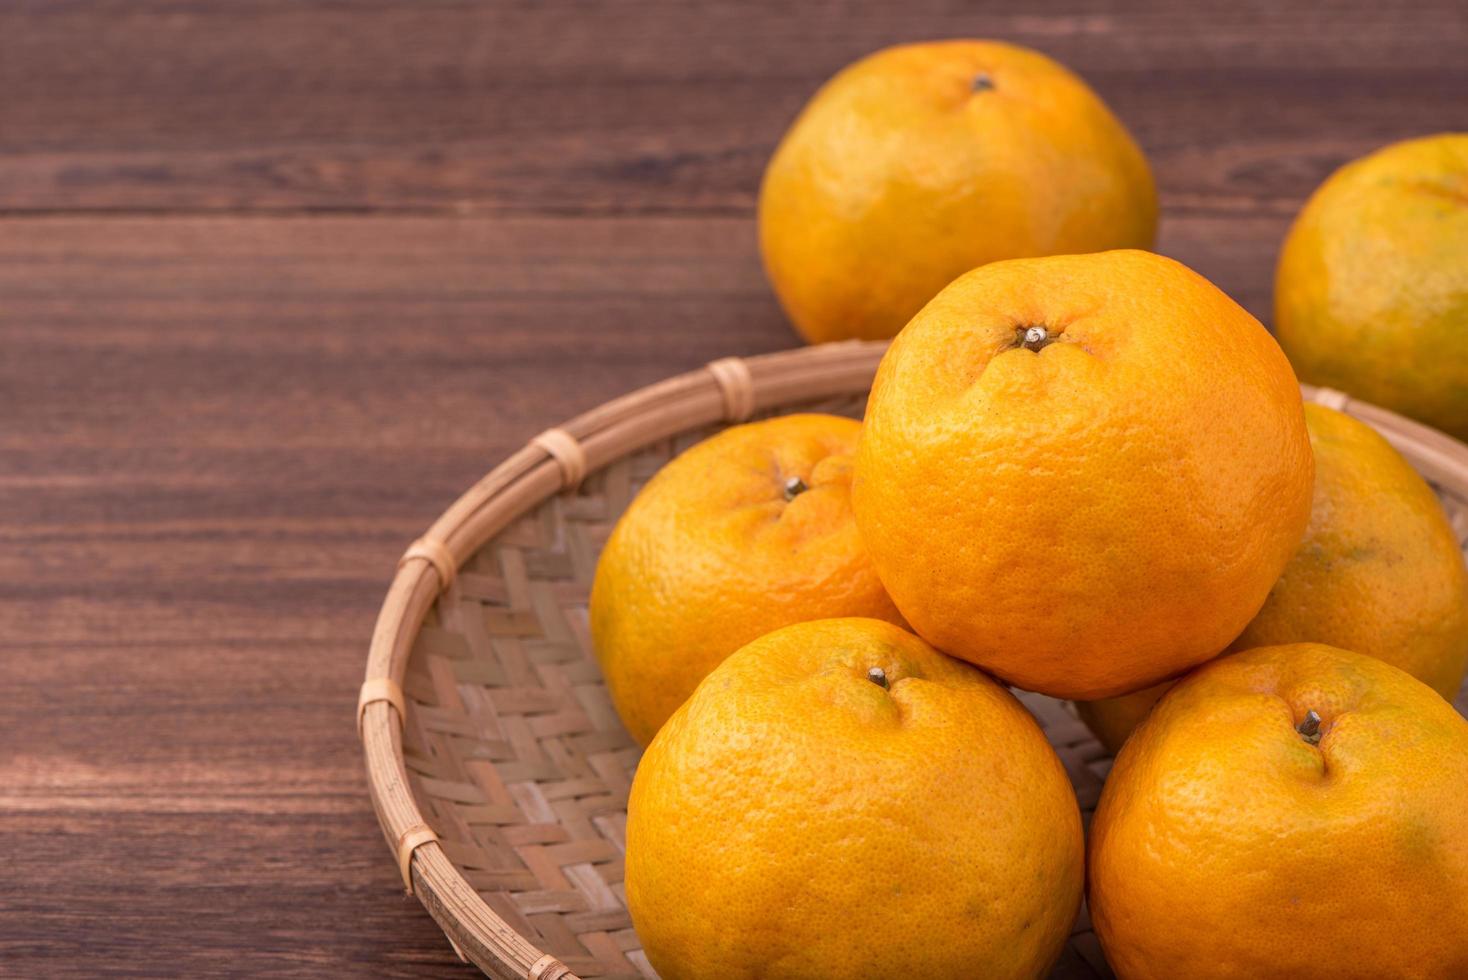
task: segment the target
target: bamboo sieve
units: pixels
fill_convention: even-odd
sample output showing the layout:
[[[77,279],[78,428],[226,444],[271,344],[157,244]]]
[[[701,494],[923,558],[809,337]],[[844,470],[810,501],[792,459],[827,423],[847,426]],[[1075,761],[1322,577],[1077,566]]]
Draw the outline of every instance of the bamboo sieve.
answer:
[[[585,607],[600,547],[638,488],[669,458],[727,424],[797,410],[860,416],[884,343],[850,342],[718,362],[611,401],[533,439],[462,495],[403,556],[376,623],[357,715],[374,807],[406,886],[440,925],[459,956],[498,980],[655,977],[630,926],[622,885],[625,802],[639,752],[612,710],[591,650]],[[1345,411],[1378,429],[1438,489],[1459,536],[1468,548],[1468,447],[1428,427],[1330,390],[1304,388],[1306,397]],[[1027,693],[1021,694],[1065,764],[1088,820],[1111,760],[1063,702]],[[1053,976],[1065,980],[1111,976],[1083,913]],[[1468,687],[1457,706],[1468,708]]]

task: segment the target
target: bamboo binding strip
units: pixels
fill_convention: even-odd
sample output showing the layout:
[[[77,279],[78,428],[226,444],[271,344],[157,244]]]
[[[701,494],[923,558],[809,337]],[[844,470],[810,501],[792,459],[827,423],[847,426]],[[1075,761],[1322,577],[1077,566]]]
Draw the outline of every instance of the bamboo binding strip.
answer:
[[[576,980],[580,977],[652,977],[625,912],[620,853],[626,789],[638,752],[615,718],[591,658],[585,626],[584,600],[601,540],[642,480],[673,453],[719,427],[773,411],[828,410],[858,415],[884,345],[856,341],[742,359],[727,358],[604,404],[534,438],[467,491],[404,553],[373,632],[358,716],[374,808],[408,890],[419,898],[461,955],[498,980]],[[1445,435],[1339,393],[1306,388],[1306,397],[1354,415],[1378,429],[1437,486],[1462,538],[1468,540],[1468,448]],[[1060,701],[1022,694],[1060,754],[1085,809],[1093,806],[1110,759]],[[1055,975],[1068,978],[1110,975],[1083,917]]]

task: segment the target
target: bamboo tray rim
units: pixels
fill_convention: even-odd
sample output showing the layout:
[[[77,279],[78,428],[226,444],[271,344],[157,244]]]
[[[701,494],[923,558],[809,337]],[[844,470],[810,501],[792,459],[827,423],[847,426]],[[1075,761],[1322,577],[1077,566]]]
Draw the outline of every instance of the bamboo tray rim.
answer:
[[[578,980],[566,966],[519,935],[495,913],[445,854],[410,790],[401,740],[405,705],[401,686],[415,639],[434,601],[452,582],[458,568],[505,527],[561,491],[574,488],[584,476],[621,457],[687,431],[721,422],[736,424],[763,410],[867,391],[887,342],[850,341],[741,358],[725,358],[606,402],[536,437],[493,469],[453,503],[403,555],[374,625],[357,714],[373,806],[409,893],[416,895],[445,933],[458,956],[499,980]],[[1434,429],[1334,390],[1301,385],[1304,398],[1353,415],[1383,435],[1429,480],[1468,500],[1468,446]]]

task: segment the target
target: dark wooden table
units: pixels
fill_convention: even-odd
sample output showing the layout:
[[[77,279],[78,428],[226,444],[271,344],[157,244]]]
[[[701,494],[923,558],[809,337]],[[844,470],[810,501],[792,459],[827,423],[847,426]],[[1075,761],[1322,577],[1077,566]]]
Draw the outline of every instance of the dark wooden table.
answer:
[[[0,7],[0,975],[136,974],[467,975],[416,901],[405,897],[367,799],[351,714],[373,617],[397,555],[462,489],[535,431],[619,393],[724,354],[763,352],[795,343],[760,275],[751,216],[761,167],[785,124],[822,78],[861,53],[900,40],[969,35],[1008,38],[1051,52],[1086,76],[1132,128],[1155,164],[1165,212],[1161,248],[1199,268],[1267,320],[1274,251],[1308,190],[1341,161],[1393,139],[1468,125],[1468,17],[1461,2],[1113,4],[1090,0],[965,5],[941,1],[730,4],[592,0],[9,0]]]

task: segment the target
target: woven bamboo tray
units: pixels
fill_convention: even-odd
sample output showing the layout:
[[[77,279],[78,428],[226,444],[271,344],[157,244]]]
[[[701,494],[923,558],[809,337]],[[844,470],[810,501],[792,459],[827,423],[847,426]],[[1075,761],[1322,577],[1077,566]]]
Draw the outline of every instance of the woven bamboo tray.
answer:
[[[625,805],[638,750],[619,722],[602,684],[588,634],[586,601],[600,547],[639,487],[670,457],[721,428],[751,418],[803,409],[859,416],[884,344],[848,343],[719,362],[612,401],[534,439],[466,492],[404,555],[376,623],[358,714],[373,803],[406,885],[439,924],[460,956],[499,980],[654,977],[629,922],[622,886]],[[1439,490],[1461,539],[1468,545],[1468,447],[1422,425],[1332,391],[1305,389],[1306,396],[1346,411],[1380,430]],[[1021,693],[1063,760],[1088,820],[1111,760],[1062,701]],[[1111,976],[1083,913],[1053,977],[1086,978]],[[1468,707],[1468,687],[1457,706]]]

